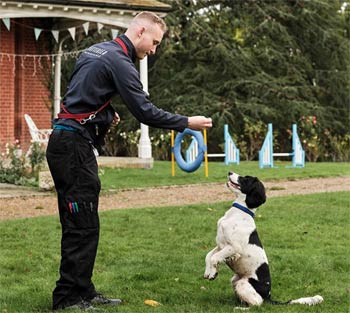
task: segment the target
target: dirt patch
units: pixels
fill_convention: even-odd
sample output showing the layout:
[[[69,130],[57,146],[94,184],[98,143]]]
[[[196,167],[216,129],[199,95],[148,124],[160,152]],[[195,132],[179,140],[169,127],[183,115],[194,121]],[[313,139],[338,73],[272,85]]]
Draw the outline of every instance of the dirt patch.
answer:
[[[99,209],[101,211],[115,209],[153,207],[180,205],[198,204],[209,205],[216,202],[233,200],[233,194],[226,188],[224,183],[213,183],[209,184],[204,184],[180,186],[173,186],[154,188],[145,188],[116,191],[101,195]],[[57,214],[57,209],[56,196],[52,193],[44,193],[31,196],[23,196],[0,199],[0,220],[19,218],[24,218]],[[267,197],[283,196],[297,194],[305,194],[323,192],[350,191],[350,177],[334,177],[330,178],[311,179],[291,181],[270,181],[264,183],[267,190]]]

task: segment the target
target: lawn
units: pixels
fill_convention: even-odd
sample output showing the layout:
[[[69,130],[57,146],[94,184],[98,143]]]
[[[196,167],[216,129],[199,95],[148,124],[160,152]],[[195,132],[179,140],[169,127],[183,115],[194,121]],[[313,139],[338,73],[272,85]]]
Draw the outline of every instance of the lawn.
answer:
[[[203,279],[205,254],[214,246],[217,220],[228,208],[231,203],[218,203],[209,207],[201,205],[147,209],[120,210],[101,212],[101,240],[94,273],[94,282],[99,291],[110,296],[118,296],[125,300],[125,304],[117,309],[103,308],[99,312],[137,313],[142,312],[192,313],[201,312],[232,312],[239,303],[232,293],[229,281],[233,274],[223,265],[216,280],[210,282]],[[249,312],[349,312],[349,216],[349,192],[340,192],[272,198],[258,210],[256,221],[259,233],[268,255],[272,274],[272,295],[275,300],[284,300],[318,294],[324,296],[325,302],[319,306],[307,307],[298,305],[281,307],[265,304],[259,308],[253,308]],[[41,217],[28,219],[4,221],[0,223],[0,312],[50,312],[51,292],[58,277],[60,232],[58,217]],[[156,308],[144,305],[146,298],[155,300],[163,304]]]
[[[334,162],[330,163],[313,163],[307,162],[305,168],[290,168],[291,162],[275,162],[276,168],[259,169],[258,162],[243,162],[239,165],[226,165],[222,162],[209,162],[209,177],[205,177],[203,165],[194,173],[185,173],[176,166],[175,177],[171,176],[171,163],[166,161],[155,161],[153,169],[138,169],[122,168],[118,169],[106,168],[100,168],[100,174],[103,191],[126,188],[151,187],[156,186],[179,185],[199,183],[220,182],[227,176],[227,172],[231,170],[244,175],[248,175],[257,176],[264,181],[284,179],[292,180],[310,178],[318,178],[350,175],[350,163],[338,163]]]

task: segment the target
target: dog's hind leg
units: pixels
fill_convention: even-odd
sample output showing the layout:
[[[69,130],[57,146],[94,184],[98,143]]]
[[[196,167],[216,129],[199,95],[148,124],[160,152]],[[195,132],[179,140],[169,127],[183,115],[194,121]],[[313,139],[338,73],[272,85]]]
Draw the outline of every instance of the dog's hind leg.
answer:
[[[237,283],[241,278],[238,274],[236,274],[231,278],[231,282],[232,286],[234,292],[235,291],[235,287]]]
[[[213,255],[214,254],[220,250],[218,249],[220,248],[216,247],[210,251],[207,255],[205,259],[206,266],[204,276],[205,279],[209,279],[210,273],[217,270],[212,266],[211,259]]]
[[[256,291],[253,286],[249,283],[248,278],[237,279],[235,275],[231,281],[232,282],[232,286],[233,288],[240,300],[246,303],[251,306],[259,306],[263,303],[263,299]]]

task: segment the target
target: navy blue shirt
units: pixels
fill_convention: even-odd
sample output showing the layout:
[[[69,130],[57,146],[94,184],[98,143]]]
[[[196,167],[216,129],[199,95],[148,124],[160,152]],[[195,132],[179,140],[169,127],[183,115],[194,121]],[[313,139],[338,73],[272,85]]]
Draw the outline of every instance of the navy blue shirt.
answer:
[[[127,55],[115,40],[96,44],[87,49],[82,53],[77,61],[66,93],[63,99],[63,103],[67,111],[71,113],[83,113],[95,111],[102,106],[114,96],[119,94],[129,110],[140,122],[153,127],[171,129],[182,131],[188,126],[188,117],[168,112],[158,108],[151,102],[147,94],[143,91],[143,87],[139,77],[139,73],[136,68],[134,63],[136,60],[136,52],[132,42],[124,35],[118,37],[124,42],[128,51]],[[73,127],[79,129],[83,135],[95,144],[102,138],[96,138],[103,136],[107,130],[114,117],[114,111],[110,105],[97,114],[95,119],[88,121],[85,125],[81,125],[76,121],[72,119],[54,119],[54,125],[64,125]],[[96,127],[101,128],[97,136]]]

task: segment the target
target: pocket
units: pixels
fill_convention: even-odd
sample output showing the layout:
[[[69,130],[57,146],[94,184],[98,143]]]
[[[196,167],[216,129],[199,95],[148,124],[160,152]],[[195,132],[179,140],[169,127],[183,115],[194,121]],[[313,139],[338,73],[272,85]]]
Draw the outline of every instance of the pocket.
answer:
[[[60,217],[62,225],[66,228],[75,229],[99,228],[98,203],[98,198],[94,197],[83,199],[75,199],[72,197],[65,197],[60,204]]]

